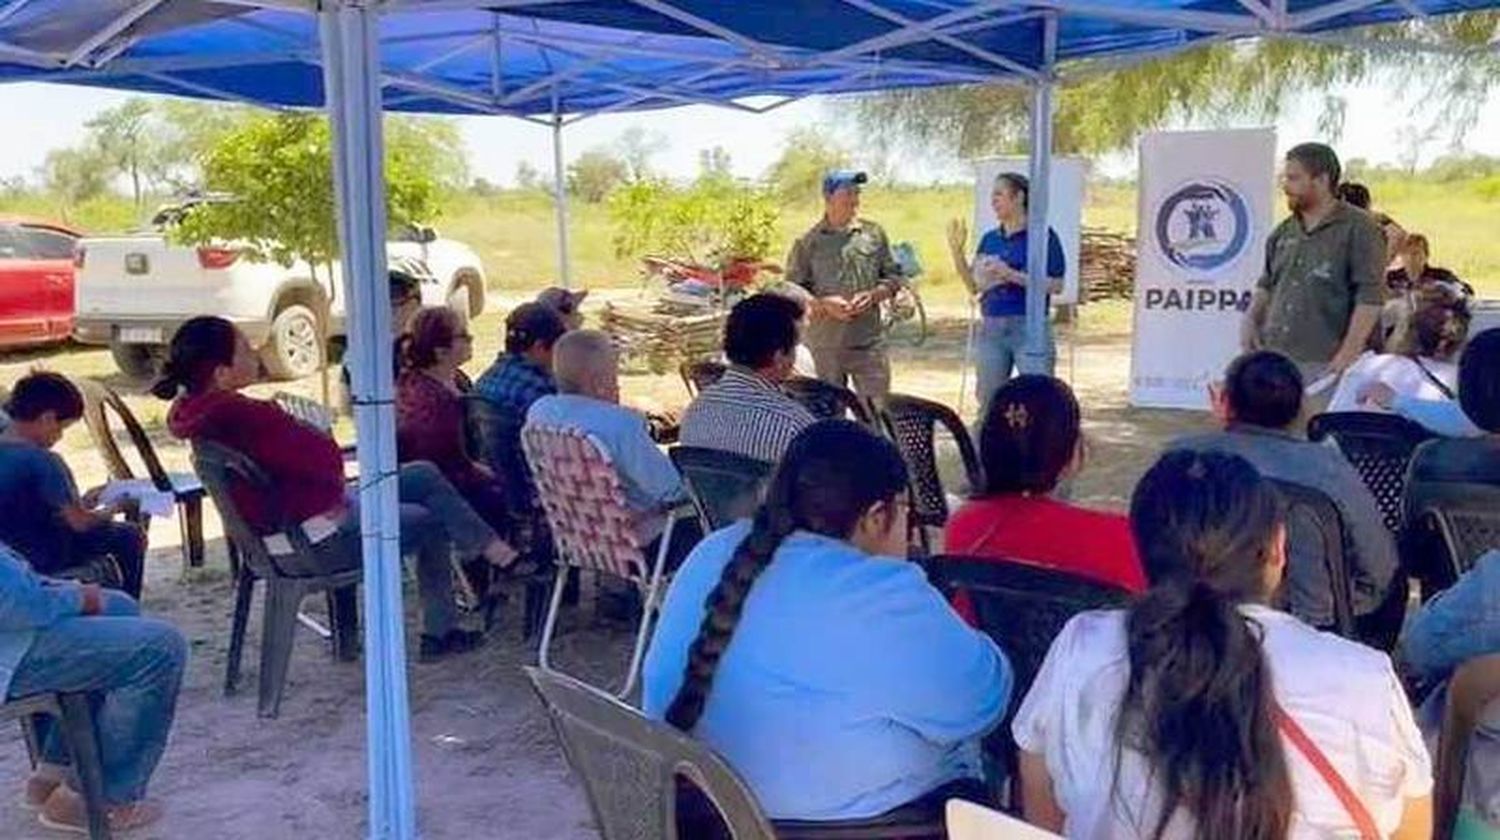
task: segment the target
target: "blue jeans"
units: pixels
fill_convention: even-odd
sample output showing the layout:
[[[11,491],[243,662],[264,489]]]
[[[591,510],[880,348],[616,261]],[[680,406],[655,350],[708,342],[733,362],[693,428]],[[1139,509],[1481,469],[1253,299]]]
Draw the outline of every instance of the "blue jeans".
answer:
[[[1052,375],[1055,367],[1055,348],[1050,320],[1045,327],[1044,339],[1045,353],[1039,360],[1025,353],[1027,332],[1025,315],[1012,316],[983,317],[977,327],[974,346],[976,373],[976,396],[980,411],[981,425],[987,412],[990,399],[1011,377],[1013,367],[1019,374],[1037,374]]]
[[[39,632],[14,674],[9,691],[11,699],[48,692],[87,692],[93,696],[102,762],[105,799],[113,806],[139,802],[145,795],[148,782],[163,753],[171,726],[187,656],[187,643],[177,628],[159,619],[141,617],[136,602],[117,592],[105,591],[101,616],[67,618]],[[50,721],[39,728],[45,761],[66,766],[69,754]]]

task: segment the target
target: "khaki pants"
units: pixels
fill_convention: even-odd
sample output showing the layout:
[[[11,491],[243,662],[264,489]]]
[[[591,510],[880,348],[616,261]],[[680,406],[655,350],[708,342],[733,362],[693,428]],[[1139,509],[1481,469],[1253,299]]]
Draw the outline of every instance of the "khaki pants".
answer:
[[[847,389],[852,378],[853,390],[860,396],[871,399],[882,399],[889,394],[891,376],[889,360],[882,345],[864,348],[811,348],[818,379]]]

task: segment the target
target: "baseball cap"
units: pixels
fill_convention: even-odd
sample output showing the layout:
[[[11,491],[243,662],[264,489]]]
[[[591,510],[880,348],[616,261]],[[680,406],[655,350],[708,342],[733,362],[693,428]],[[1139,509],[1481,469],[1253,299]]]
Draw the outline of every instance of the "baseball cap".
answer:
[[[539,340],[548,345],[554,342],[566,332],[567,328],[560,313],[552,307],[535,302],[529,302],[519,306],[507,316],[505,340],[507,347],[527,348]]]
[[[861,186],[867,182],[868,178],[866,172],[851,170],[832,170],[825,173],[822,184],[823,195],[826,197],[843,188]]]
[[[535,300],[536,303],[565,315],[574,313],[589,294],[588,290],[569,290],[558,287],[551,287],[538,294]]]

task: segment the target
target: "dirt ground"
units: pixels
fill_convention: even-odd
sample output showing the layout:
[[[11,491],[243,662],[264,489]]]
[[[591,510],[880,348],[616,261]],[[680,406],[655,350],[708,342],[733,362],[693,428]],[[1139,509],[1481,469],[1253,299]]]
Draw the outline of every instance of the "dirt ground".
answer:
[[[253,613],[240,692],[228,698],[222,692],[232,596],[220,526],[210,509],[206,568],[184,572],[175,521],[154,522],[144,609],[175,621],[191,642],[192,655],[171,740],[150,792],[167,806],[160,824],[135,836],[150,838],[356,838],[365,836],[365,767],[362,663],[337,664],[316,634],[300,630],[280,718],[264,722],[255,716],[260,601]],[[586,838],[595,836],[587,804],[556,747],[549,724],[520,669],[536,652],[519,641],[519,598],[513,598],[483,650],[431,665],[412,663],[409,674],[420,830],[426,838]],[[1062,328],[1058,375],[1071,379],[1083,405],[1092,459],[1071,490],[1074,500],[1095,507],[1122,508],[1132,486],[1169,438],[1207,425],[1202,415],[1130,409],[1125,403],[1130,341],[1117,303],[1086,308],[1079,329]],[[122,392],[148,428],[169,468],[186,469],[186,451],[161,428],[166,407],[117,375],[105,350],[66,348],[0,357],[0,383],[9,384],[34,366],[102,379]],[[963,311],[938,309],[932,337],[920,348],[894,349],[896,389],[957,405],[965,335]],[[601,685],[623,672],[630,642],[629,629],[599,625],[586,607],[564,616],[554,656],[560,667]],[[15,726],[0,730],[0,838],[51,838],[16,801],[26,769],[25,746]],[[623,384],[627,399],[642,407],[681,408],[688,396],[675,376],[630,375]],[[60,448],[85,487],[102,482],[105,470],[82,427],[71,431]],[[481,371],[500,345],[501,315],[514,301],[496,300],[474,326],[478,344],[471,372]],[[316,395],[315,380],[278,388]],[[951,451],[944,472],[957,473]],[[308,612],[319,613],[322,604],[308,600]]]

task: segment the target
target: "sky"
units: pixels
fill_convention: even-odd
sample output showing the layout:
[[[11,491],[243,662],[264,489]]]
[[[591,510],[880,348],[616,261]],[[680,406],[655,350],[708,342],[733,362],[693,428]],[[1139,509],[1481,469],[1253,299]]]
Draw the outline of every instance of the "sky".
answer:
[[[837,101],[814,97],[759,116],[705,105],[636,114],[609,114],[584,120],[564,130],[565,159],[570,160],[590,148],[608,146],[633,126],[663,135],[667,146],[651,160],[655,169],[676,178],[695,174],[700,150],[718,145],[728,152],[736,175],[758,178],[775,160],[787,135],[801,125],[821,125],[834,131],[848,147],[859,148],[859,140],[848,120],[841,118]],[[13,130],[0,132],[0,177],[32,177],[50,149],[77,144],[85,136],[85,122],[95,113],[125,101],[131,94],[69,86],[26,83],[0,86],[0,113],[13,114]],[[1345,131],[1334,143],[1344,160],[1361,157],[1373,162],[1396,162],[1404,152],[1397,135],[1407,126],[1425,128],[1432,120],[1418,91],[1402,96],[1391,91],[1388,83],[1374,82],[1333,91],[1348,101]],[[553,171],[550,128],[505,117],[458,117],[469,153],[472,176],[509,186],[522,160],[544,174]],[[1293,104],[1275,125],[1282,148],[1316,138],[1321,97],[1308,97]],[[965,180],[970,169],[962,161],[894,157],[892,169],[904,181]],[[1500,156],[1500,96],[1491,96],[1478,123],[1465,139],[1465,150]],[[1099,162],[1103,173],[1116,177],[1133,175],[1135,155],[1121,152]],[[1424,161],[1448,150],[1449,134],[1442,130],[1422,148]]]

